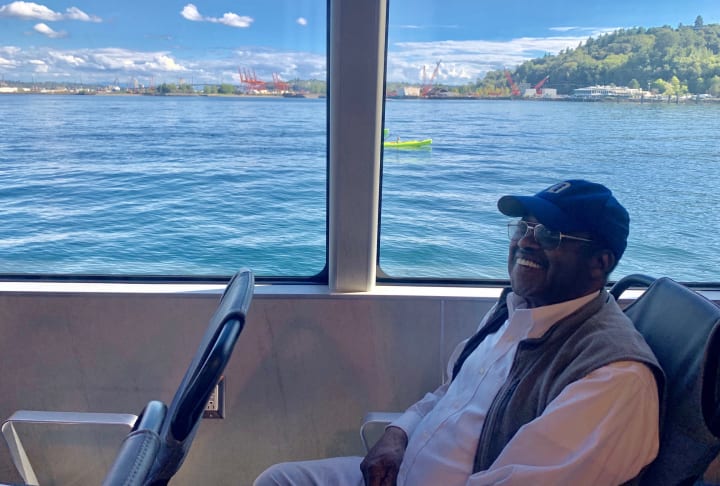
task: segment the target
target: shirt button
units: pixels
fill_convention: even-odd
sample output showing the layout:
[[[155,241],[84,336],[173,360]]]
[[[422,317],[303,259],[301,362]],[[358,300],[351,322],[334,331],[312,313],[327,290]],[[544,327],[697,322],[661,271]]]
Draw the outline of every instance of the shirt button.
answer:
[[[485,374],[486,370],[485,368],[480,368],[479,373],[480,374],[482,375]]]

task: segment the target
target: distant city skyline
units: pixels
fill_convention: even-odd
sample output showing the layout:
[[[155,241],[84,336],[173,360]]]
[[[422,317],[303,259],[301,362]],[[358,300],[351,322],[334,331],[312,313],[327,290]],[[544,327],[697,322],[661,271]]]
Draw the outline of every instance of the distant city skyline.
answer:
[[[296,0],[247,0],[241,3],[224,0],[211,0],[180,3],[160,1],[139,2],[135,0],[94,2],[87,0],[47,1],[42,3],[0,0],[0,76],[5,80],[119,84],[123,86],[182,82],[201,84],[240,83],[238,68],[247,69],[269,83],[274,72],[284,81],[295,79],[326,79],[326,5],[324,1]],[[720,23],[720,3],[716,0],[689,0],[680,4],[673,0],[609,0],[602,3],[570,2],[566,0],[495,2],[476,0],[390,0],[387,82],[421,83],[423,66],[428,77],[440,60],[437,81],[448,84],[466,84],[484,76],[487,71],[517,66],[524,61],[576,47],[588,38],[623,28],[692,25],[699,14],[706,24]]]

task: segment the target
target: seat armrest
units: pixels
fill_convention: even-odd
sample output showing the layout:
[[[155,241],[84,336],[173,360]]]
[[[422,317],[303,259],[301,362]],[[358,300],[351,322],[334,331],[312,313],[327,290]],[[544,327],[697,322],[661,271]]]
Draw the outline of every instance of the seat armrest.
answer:
[[[368,426],[375,425],[383,425],[387,426],[403,414],[399,412],[368,412],[364,417],[360,429],[361,440],[366,452],[368,452],[370,448],[368,441]]]
[[[29,485],[38,485],[39,483],[16,429],[14,425],[23,423],[42,424],[77,425],[89,424],[94,425],[123,425],[132,428],[137,420],[138,416],[133,414],[117,413],[70,412],[20,410],[12,414],[8,419],[4,421],[1,428],[2,434],[9,449],[13,463],[25,483]]]

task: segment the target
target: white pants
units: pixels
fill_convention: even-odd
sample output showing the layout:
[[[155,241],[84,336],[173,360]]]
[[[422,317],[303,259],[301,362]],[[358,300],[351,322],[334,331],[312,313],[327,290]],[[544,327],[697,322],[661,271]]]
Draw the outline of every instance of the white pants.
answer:
[[[365,486],[360,467],[363,458],[358,456],[352,457],[341,457],[308,461],[290,462],[275,464],[264,471],[254,482],[254,486]]]

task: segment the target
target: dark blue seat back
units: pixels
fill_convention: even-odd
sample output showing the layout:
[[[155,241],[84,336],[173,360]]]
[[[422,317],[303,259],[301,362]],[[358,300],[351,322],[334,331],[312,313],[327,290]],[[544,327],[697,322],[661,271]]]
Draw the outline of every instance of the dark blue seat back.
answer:
[[[167,412],[165,404],[159,401],[150,401],[141,413],[133,429],[124,440],[113,464],[101,485],[106,486],[142,486],[146,483],[149,473],[153,466],[160,448],[160,438],[159,434]]]
[[[707,468],[720,451],[720,307],[692,290],[668,278],[653,279],[643,275],[631,275],[621,280],[610,291],[618,299],[623,290],[631,286],[650,287],[624,310],[651,347],[666,375],[666,387],[662,413],[660,448],[658,456],[642,474],[640,483],[653,486],[693,484],[702,477]]]
[[[205,406],[215,386],[223,373],[230,358],[236,342],[244,326],[246,315],[254,292],[254,278],[251,270],[239,270],[228,283],[217,309],[212,317],[198,349],[172,401],[168,407],[167,417],[160,431],[160,448],[146,484],[159,485],[166,484],[182,465],[196,432]]]

